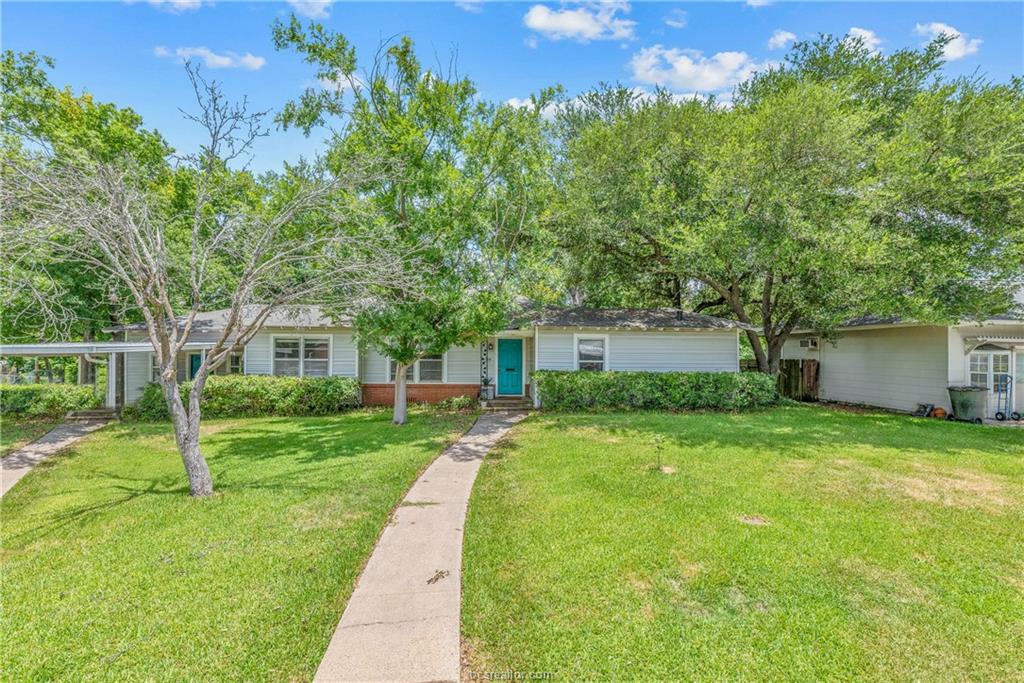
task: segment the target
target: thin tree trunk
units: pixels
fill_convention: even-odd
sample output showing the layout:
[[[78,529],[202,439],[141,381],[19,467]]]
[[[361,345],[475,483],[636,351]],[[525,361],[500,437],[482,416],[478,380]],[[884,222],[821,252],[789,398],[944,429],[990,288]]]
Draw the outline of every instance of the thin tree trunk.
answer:
[[[51,363],[50,358],[46,357],[44,360],[44,365],[47,377],[47,382],[53,384],[53,375]]]
[[[409,365],[396,362],[393,421],[397,425],[401,425],[405,424],[407,417],[407,387],[406,372]]]
[[[171,417],[177,446],[187,474],[191,495],[197,497],[210,496],[213,492],[213,481],[207,464],[201,452],[199,441],[200,414],[199,401],[200,396],[195,392],[190,392],[189,401],[189,408],[187,412],[181,400],[176,380],[161,379],[161,384]]]

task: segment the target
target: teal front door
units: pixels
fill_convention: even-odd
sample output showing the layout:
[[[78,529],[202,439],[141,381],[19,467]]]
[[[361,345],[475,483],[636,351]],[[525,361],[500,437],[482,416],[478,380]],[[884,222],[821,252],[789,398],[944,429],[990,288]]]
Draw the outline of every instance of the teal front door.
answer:
[[[497,339],[498,349],[497,395],[523,395],[523,339]]]
[[[189,372],[189,378],[193,379],[198,371],[202,363],[202,358],[201,354],[191,354],[189,359],[190,363]]]

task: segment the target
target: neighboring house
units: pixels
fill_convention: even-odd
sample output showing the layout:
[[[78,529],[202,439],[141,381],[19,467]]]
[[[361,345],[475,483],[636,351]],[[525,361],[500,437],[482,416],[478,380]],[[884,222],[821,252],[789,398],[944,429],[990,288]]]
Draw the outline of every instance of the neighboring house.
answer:
[[[534,398],[529,376],[535,368],[556,370],[739,371],[739,332],[747,326],[733,321],[669,309],[548,309],[524,315],[509,328],[476,343],[453,347],[443,353],[423,358],[408,370],[408,400],[434,402],[448,397],[492,394],[498,397]],[[372,349],[359,348],[354,328],[346,321],[331,321],[316,305],[275,312],[257,335],[216,371],[220,374],[315,376],[344,375],[360,379],[365,405],[387,405],[393,402],[394,363]],[[154,377],[152,355],[143,325],[137,324],[114,329],[116,342],[0,346],[0,355],[48,355],[105,354],[116,368],[108,392],[107,405],[132,405]],[[178,363],[179,380],[188,380],[199,367],[203,355],[222,330],[226,310],[200,314]]]
[[[863,404],[911,412],[921,403],[932,404],[951,410],[947,386],[972,384],[989,387],[989,417],[996,413],[995,386],[1009,377],[1012,382],[1011,400],[1017,411],[1024,406],[1024,315],[1009,315],[978,322],[966,322],[951,326],[926,325],[894,318],[883,319],[867,317],[851,321],[839,329],[837,339],[830,343],[805,330],[793,334],[783,347],[783,359],[813,358],[820,362],[818,392],[821,400]]]

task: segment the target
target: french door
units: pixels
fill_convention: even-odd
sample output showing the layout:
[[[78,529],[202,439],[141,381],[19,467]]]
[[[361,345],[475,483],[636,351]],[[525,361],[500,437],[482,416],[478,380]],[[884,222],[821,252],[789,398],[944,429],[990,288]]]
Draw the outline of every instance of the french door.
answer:
[[[988,388],[989,392],[989,417],[993,416],[997,409],[996,401],[997,397],[997,389],[1011,377],[1011,355],[1009,351],[975,351],[970,354],[969,363],[969,378],[971,384]],[[1010,406],[1002,406],[1003,410],[1007,413],[1014,409],[1012,405],[1013,385],[1009,386]]]

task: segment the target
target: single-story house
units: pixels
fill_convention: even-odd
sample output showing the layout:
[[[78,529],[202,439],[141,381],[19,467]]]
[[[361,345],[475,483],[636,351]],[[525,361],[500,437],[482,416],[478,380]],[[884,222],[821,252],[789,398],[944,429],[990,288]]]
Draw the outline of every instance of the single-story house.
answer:
[[[408,370],[408,400],[434,402],[448,397],[490,394],[498,398],[518,398],[538,404],[529,379],[534,369],[573,370],[704,371],[739,372],[739,333],[747,326],[734,321],[667,308],[634,309],[547,308],[523,315],[509,328],[478,342],[450,348],[442,354],[424,357]],[[330,319],[316,305],[274,312],[248,344],[241,347],[216,372],[222,374],[313,376],[341,375],[360,379],[365,405],[385,405],[393,403],[394,364],[373,349],[361,347],[351,322]],[[135,403],[154,376],[153,357],[143,325],[135,324],[112,329],[115,342],[8,345],[0,346],[0,355],[105,355],[115,369],[109,381],[107,403],[111,408]],[[204,353],[220,335],[227,311],[222,310],[200,314],[177,364],[180,381],[189,379],[199,367]]]
[[[809,330],[798,330],[783,344],[783,359],[815,359],[819,361],[818,397],[822,400],[870,405],[902,411],[914,411],[919,404],[931,404],[952,411],[946,387],[972,384],[989,388],[989,417],[996,413],[996,387],[1008,378],[1011,382],[1010,400],[1014,411],[1024,407],[1024,316],[1011,314],[982,321],[968,321],[948,326],[922,324],[897,318],[862,317],[842,325],[834,342],[821,339]]]

